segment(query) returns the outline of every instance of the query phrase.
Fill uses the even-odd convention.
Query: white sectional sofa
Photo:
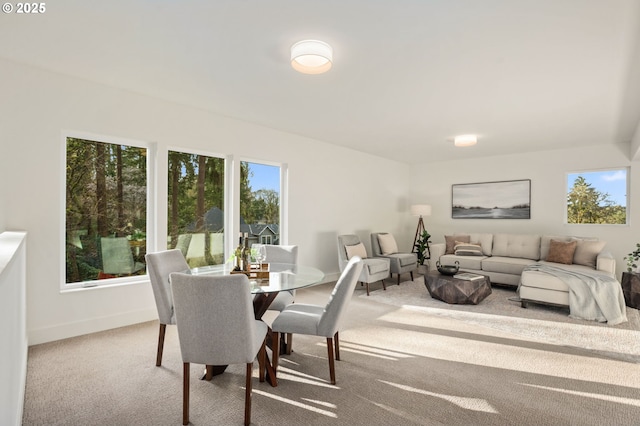
[[[492,284],[498,284],[516,287],[520,286],[519,293],[524,308],[528,302],[537,302],[558,305],[569,306],[569,286],[557,277],[538,271],[523,271],[527,266],[535,264],[548,264],[565,270],[597,275],[602,274],[615,277],[615,261],[611,254],[603,250],[605,243],[594,238],[544,235],[499,233],[495,234],[477,233],[455,233],[450,236],[445,236],[447,243],[431,244],[431,252],[430,269],[436,270],[436,261],[443,265],[453,265],[458,262],[461,271],[473,272],[489,276]],[[573,245],[575,252],[567,251]]]

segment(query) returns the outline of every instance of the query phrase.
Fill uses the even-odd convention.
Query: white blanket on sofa
[[[594,273],[587,274],[548,265],[536,264],[526,266],[525,270],[539,271],[553,275],[560,279],[568,285],[569,289],[570,316],[574,318],[606,322],[610,325],[616,325],[627,321],[625,301],[621,286],[615,278],[594,270]]]

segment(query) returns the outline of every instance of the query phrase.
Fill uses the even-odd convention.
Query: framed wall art
[[[523,180],[489,182],[462,184],[452,184],[452,218],[457,219],[530,219],[531,185],[531,179]]]

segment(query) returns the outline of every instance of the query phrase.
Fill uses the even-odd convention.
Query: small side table
[[[622,277],[621,283],[625,300],[626,305],[636,309],[640,309],[640,273],[628,272],[623,272]]]

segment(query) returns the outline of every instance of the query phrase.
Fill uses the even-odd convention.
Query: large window
[[[628,175],[627,168],[615,169],[596,171],[575,172],[567,174],[567,223],[572,224],[627,224],[627,199]]]
[[[224,230],[225,226],[224,203],[224,174],[225,160],[219,158],[173,151],[168,152],[168,221],[168,249],[179,248],[191,267],[219,264],[224,263]]]
[[[248,235],[250,245],[254,243],[271,244],[280,244],[280,180],[281,168],[277,166],[251,162],[241,162],[240,179],[240,232]]]
[[[116,143],[66,137],[66,173],[65,238],[66,284],[137,275],[143,275],[146,271],[145,262],[147,222],[147,148]]]

